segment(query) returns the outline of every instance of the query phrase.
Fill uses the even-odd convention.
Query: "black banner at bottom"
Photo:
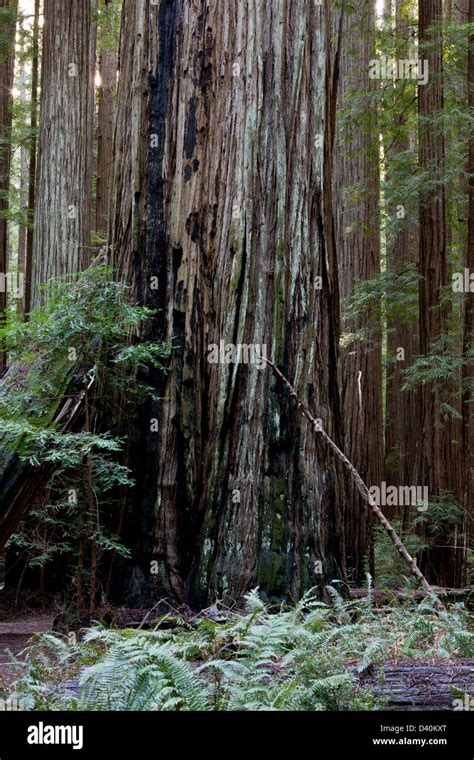
[[[0,760],[17,760],[24,757],[69,757],[134,759],[146,754],[182,757],[184,753],[224,757],[228,753],[255,751],[281,750],[287,744],[297,752],[316,756],[331,750],[336,753],[355,752],[371,757],[401,757],[474,759],[472,713],[467,712],[329,712],[299,713],[277,712],[242,713],[170,713],[0,712]],[[293,750],[290,760],[295,760]]]

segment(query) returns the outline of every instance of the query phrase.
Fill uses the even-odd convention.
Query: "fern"
[[[172,630],[110,630],[100,625],[85,631],[80,641],[72,644],[66,638],[50,634],[39,636],[12,665],[16,675],[12,696],[23,700],[28,709],[151,711],[326,710],[375,709],[380,706],[371,693],[359,685],[358,676],[370,665],[380,666],[395,650],[407,657],[474,657],[474,637],[469,628],[471,620],[461,604],[440,613],[427,598],[415,610],[403,604],[375,613],[368,601],[346,601],[335,589],[330,588],[331,604],[322,604],[311,591],[293,608],[274,611],[265,604],[256,590],[248,594],[245,614],[227,612],[225,625],[202,619],[191,625],[178,625]]]

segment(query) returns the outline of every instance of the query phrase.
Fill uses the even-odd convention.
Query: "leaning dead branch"
[[[387,533],[403,559],[409,568],[412,574],[429,595],[433,598],[440,609],[444,609],[444,606],[432,587],[418,567],[416,561],[409,553],[398,535],[370,494],[369,489],[358,472],[344,454],[321,426],[298,396],[292,385],[272,361],[264,357],[260,356],[283,382],[287,388],[290,396],[295,400],[299,409],[316,434],[323,438],[323,439],[349,472],[354,480],[366,507],[370,509]]]

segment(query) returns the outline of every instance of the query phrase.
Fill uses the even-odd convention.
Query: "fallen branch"
[[[355,482],[365,504],[371,510],[385,530],[401,556],[410,569],[411,573],[425,590],[436,601],[437,607],[444,610],[444,606],[423,574],[418,567],[415,560],[409,553],[398,535],[379,507],[371,496],[368,488],[355,468],[326,432],[322,429],[320,424],[312,415],[306,406],[299,398],[294,388],[273,362],[263,356],[259,355],[273,370],[286,386],[290,395],[297,403],[298,408],[317,434],[321,436],[350,473]]]

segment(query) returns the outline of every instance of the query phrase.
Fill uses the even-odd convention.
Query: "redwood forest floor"
[[[323,708],[318,701],[317,689],[314,698],[316,709],[358,709],[359,699],[364,709],[404,711],[421,710],[454,710],[458,700],[471,693],[474,680],[474,655],[472,647],[472,618],[456,604],[439,616],[433,609],[412,602],[371,607],[366,600],[338,601],[334,607],[316,604],[315,611],[267,610],[264,606],[256,612],[228,610],[215,606],[196,614],[186,607],[144,610],[110,607],[105,615],[98,615],[102,622],[77,631],[77,653],[63,670],[60,647],[69,631],[60,612],[58,597],[53,595],[29,595],[23,593],[17,597],[7,593],[0,608],[0,692],[8,693],[14,682],[10,653],[17,656],[28,646],[34,645],[33,663],[39,652],[50,659],[45,678],[70,695],[78,696],[81,669],[92,657],[100,667],[110,653],[111,663],[131,641],[138,648],[125,655],[135,659],[137,650],[147,666],[154,667],[155,645],[170,645],[174,655],[183,656],[198,670],[218,661],[221,667],[240,667],[250,651],[263,648],[254,665],[256,676],[267,669],[264,679],[281,681],[300,669],[301,684],[310,691],[313,683],[324,692]],[[333,686],[329,679],[342,678],[350,674],[353,683]],[[51,641],[43,641],[41,635],[50,632],[58,642],[58,650],[51,649]],[[452,639],[458,642],[449,649],[447,642]],[[196,687],[206,690],[206,681]],[[340,698],[337,691],[341,686],[344,696]],[[296,654],[291,660],[293,646]],[[328,685],[320,686],[328,678]]]

